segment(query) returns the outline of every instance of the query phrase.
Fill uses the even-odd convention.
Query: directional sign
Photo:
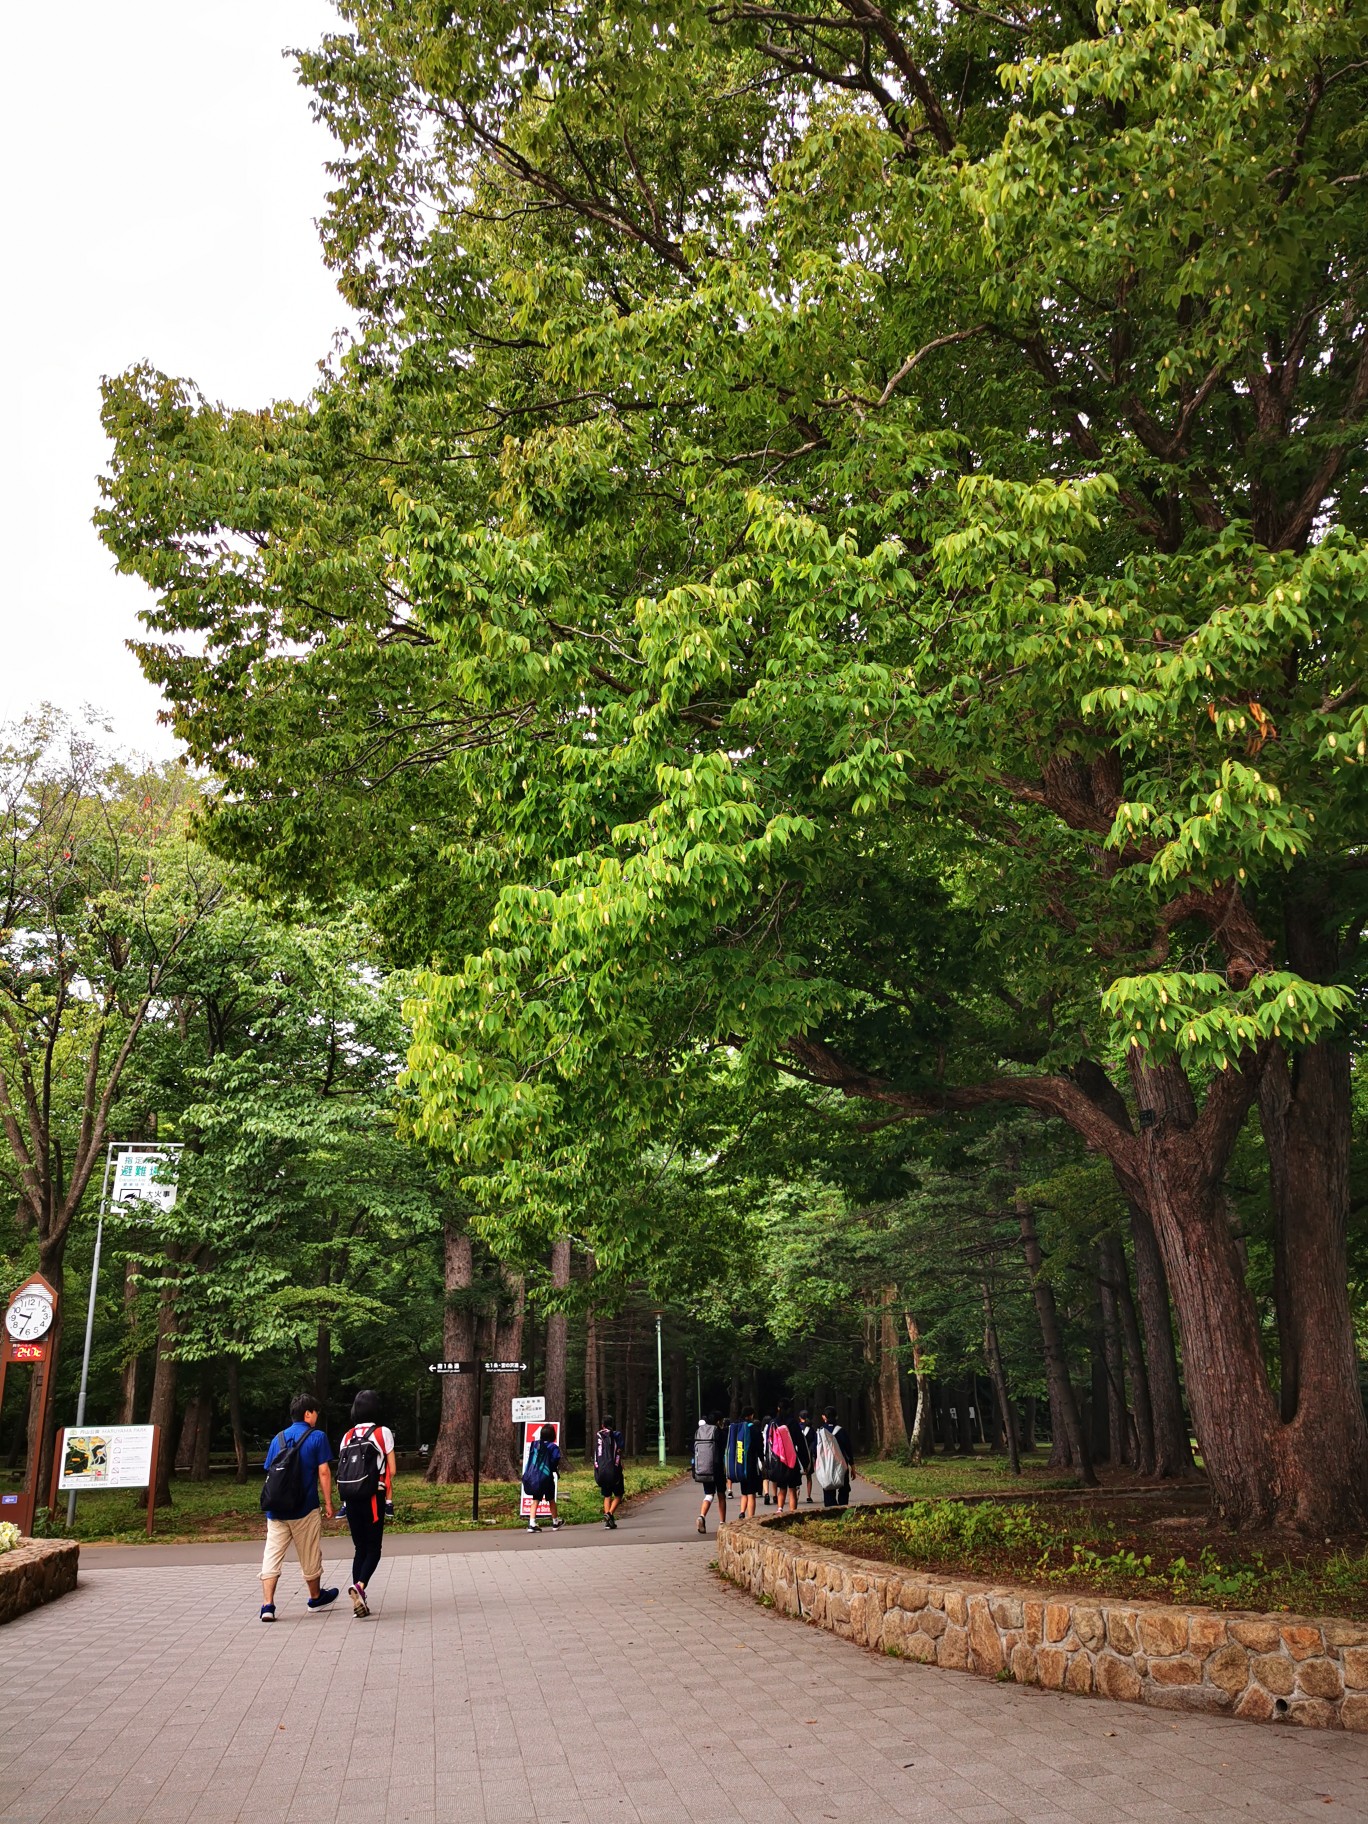
[[[452,1360],[429,1363],[427,1371],[431,1374],[470,1374],[475,1372],[477,1364],[473,1361]]]
[[[485,1360],[483,1364],[484,1373],[521,1373],[526,1371],[528,1365],[523,1361],[497,1361]]]
[[[511,1402],[513,1423],[534,1423],[546,1421],[546,1400],[544,1396],[514,1397]]]

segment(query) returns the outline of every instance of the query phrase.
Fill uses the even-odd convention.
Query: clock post
[[[45,1436],[52,1391],[51,1339],[58,1298],[52,1285],[37,1273],[18,1286],[8,1300],[0,1340],[0,1398],[2,1402],[7,1370],[11,1364],[31,1367],[34,1377],[30,1397],[39,1414],[37,1434],[40,1441]],[[39,1460],[31,1460],[27,1463],[24,1487],[20,1494],[0,1493],[0,1520],[16,1522],[21,1533],[30,1534],[38,1495]]]

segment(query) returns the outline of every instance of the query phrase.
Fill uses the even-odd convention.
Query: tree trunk
[[[566,1388],[567,1374],[568,1316],[564,1311],[553,1311],[547,1319],[545,1349],[546,1356],[544,1382],[548,1417],[559,1420],[564,1425],[568,1417]],[[553,1290],[562,1292],[569,1288],[571,1272],[571,1244],[569,1236],[559,1238],[553,1245],[551,1252],[551,1283]]]
[[[976,1398],[973,1379],[965,1377],[960,1380],[957,1392],[957,1404],[958,1426],[957,1451],[961,1454],[972,1454],[974,1447],[974,1434]]]
[[[1106,1415],[1109,1443],[1108,1461],[1113,1468],[1126,1467],[1129,1432],[1124,1365],[1116,1292],[1103,1271],[1103,1250],[1099,1244],[1097,1286]]]
[[[165,1283],[159,1294],[156,1358],[148,1422],[159,1427],[161,1447],[159,1451],[155,1503],[158,1507],[171,1505],[171,1479],[174,1454],[168,1445],[175,1432],[178,1365],[174,1352],[178,1331],[174,1283]]]
[[[1283,1422],[1265,1371],[1257,1311],[1244,1280],[1237,1243],[1225,1218],[1220,1182],[1213,1181],[1211,1149],[1202,1143],[1188,1080],[1177,1066],[1150,1068],[1136,1051],[1129,1061],[1140,1105],[1155,1117],[1138,1139],[1139,1170],[1178,1315],[1185,1375],[1195,1426],[1218,1510],[1229,1523],[1241,1526],[1279,1525],[1320,1536],[1368,1524],[1368,1438],[1356,1378],[1352,1404],[1347,1397],[1343,1334],[1348,1333],[1346,1287],[1333,1284],[1342,1254],[1324,1214],[1333,1172],[1306,1186],[1279,1167],[1284,1227],[1300,1243],[1288,1281],[1291,1306],[1324,1325],[1300,1332],[1307,1340],[1296,1420]],[[1275,1083],[1268,1093],[1275,1151],[1305,1170],[1329,1161],[1328,1144],[1307,1134],[1307,1121],[1277,1107],[1280,1087],[1274,1058]],[[1301,1220],[1287,1206],[1296,1196],[1304,1200]]]
[[[490,1401],[486,1451],[483,1465],[491,1480],[517,1481],[521,1473],[521,1428],[514,1425],[510,1403],[519,1391],[520,1375],[502,1374],[490,1377]],[[493,1358],[499,1360],[519,1360],[521,1356],[525,1309],[525,1287],[522,1275],[505,1269],[501,1270],[505,1289],[494,1331]]]
[[[1075,1466],[1085,1486],[1095,1486],[1097,1480],[1085,1439],[1075,1394],[1069,1375],[1053,1287],[1043,1273],[1043,1259],[1032,1210],[1023,1197],[1016,1198],[1016,1209],[1037,1320],[1041,1333],[1053,1437],[1050,1464],[1056,1467],[1056,1454],[1065,1451],[1064,1466]]]
[[[599,1369],[598,1324],[595,1312],[591,1308],[587,1315],[585,1353],[585,1457],[592,1464],[596,1434],[602,1422],[602,1410],[599,1391]]]
[[[1274,1290],[1279,1342],[1280,1382],[1277,1396],[1279,1484],[1303,1530],[1337,1532],[1368,1521],[1368,1440],[1348,1293],[1347,1234],[1352,1090],[1349,1057],[1344,1050],[1324,1040],[1300,1053],[1292,1066],[1279,1051],[1270,1061],[1261,1084],[1259,1112],[1269,1158],[1274,1224]]]
[[[984,1318],[984,1349],[1006,1446],[1010,1469],[1014,1475],[1020,1475],[1021,1469],[1017,1430],[1002,1360],[990,1288],[985,1278],[981,1283]]]
[[[1175,1344],[1168,1283],[1152,1220],[1146,1208],[1131,1198],[1128,1203],[1135,1264],[1137,1297],[1143,1330],[1153,1429],[1155,1475],[1162,1478],[1181,1476],[1193,1469],[1188,1423],[1184,1408]]]
[[[896,1283],[883,1288],[878,1316],[877,1349],[878,1377],[876,1387],[876,1423],[880,1456],[891,1457],[907,1443],[899,1378],[898,1341],[895,1317],[898,1295]]]
[[[669,1450],[671,1455],[679,1456],[688,1453],[688,1434],[686,1358],[682,1351],[671,1351],[668,1358],[669,1380]],[[737,1384],[734,1376],[733,1387]]]
[[[122,1368],[118,1422],[123,1425],[134,1424],[138,1391],[139,1359],[136,1347],[137,1335],[137,1303],[138,1275],[136,1265],[131,1262],[126,1265],[124,1283],[124,1323],[129,1353]]]
[[[205,1362],[200,1365],[197,1395],[200,1415],[190,1469],[191,1481],[206,1483],[210,1478],[210,1465],[214,1420],[215,1399],[211,1363]]]
[[[198,1444],[202,1412],[199,1393],[197,1388],[187,1402],[182,1418],[175,1456],[175,1467],[178,1472],[187,1473],[192,1469]]]
[[[1130,1388],[1135,1434],[1135,1466],[1142,1477],[1152,1477],[1155,1472],[1155,1440],[1149,1381],[1135,1304],[1132,1296],[1127,1262],[1120,1235],[1114,1230],[1108,1230],[1099,1240],[1101,1270],[1112,1291]]]
[[[450,1374],[439,1377],[441,1405],[438,1433],[424,1479],[431,1483],[447,1484],[469,1482],[473,1476],[476,1382],[474,1374]],[[444,1301],[442,1353],[445,1360],[472,1361],[475,1351],[475,1319],[472,1307],[473,1255],[470,1237],[459,1220],[452,1219],[443,1224]]]
[[[930,1380],[925,1370],[923,1353],[917,1321],[910,1312],[904,1311],[904,1319],[912,1354],[912,1367],[916,1396],[915,1409],[910,1434],[913,1462],[918,1463],[933,1450],[934,1442]]]
[[[1036,1422],[1037,1401],[1035,1395],[1028,1395],[1023,1398],[1021,1445],[1023,1452],[1032,1453],[1037,1449]]]
[[[48,1350],[48,1383],[54,1394],[49,1400],[46,1425],[42,1423],[37,1396],[38,1375],[30,1374],[29,1408],[26,1426],[27,1465],[37,1464],[35,1511],[45,1506],[51,1485],[52,1464],[59,1417],[56,1383],[65,1323],[64,1300],[64,1261],[66,1238],[65,1231],[57,1242],[39,1247],[39,1271],[56,1291],[55,1319],[46,1339]]]
[[[241,1486],[248,1481],[248,1468],[246,1444],[242,1424],[240,1390],[240,1364],[237,1356],[229,1356],[227,1366],[227,1377],[229,1416],[236,1462],[235,1482]]]

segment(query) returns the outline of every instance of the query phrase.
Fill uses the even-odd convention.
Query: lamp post
[[[658,1457],[660,1466],[664,1467],[666,1460],[666,1439],[664,1409],[662,1334],[662,1314],[657,1310],[655,1317],[657,1352],[658,1410]]]

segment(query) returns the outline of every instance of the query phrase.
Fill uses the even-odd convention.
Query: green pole
[[[657,1311],[656,1318],[658,1400],[658,1450],[659,1464],[663,1467],[666,1462],[666,1440],[664,1410],[662,1335],[662,1315]]]

